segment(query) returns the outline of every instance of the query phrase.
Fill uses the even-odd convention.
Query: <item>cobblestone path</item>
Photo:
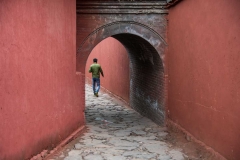
[[[86,85],[86,124],[87,128],[86,132],[73,143],[68,146],[52,159],[61,160],[184,160],[184,155],[179,149],[174,149],[171,145],[164,141],[164,137],[167,136],[166,128],[158,126],[150,120],[140,115],[132,109],[125,107],[123,103],[118,103],[115,98],[105,93],[100,92],[99,97],[94,97],[90,86]]]

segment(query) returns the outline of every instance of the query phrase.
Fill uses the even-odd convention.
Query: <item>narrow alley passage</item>
[[[125,106],[115,98],[105,93],[100,93],[100,97],[94,97],[90,86],[86,84],[86,122],[87,130],[83,135],[67,145],[63,150],[50,159],[61,160],[171,160],[182,160],[186,157],[179,149],[173,148],[171,144],[164,141],[165,137],[168,135],[166,128],[160,127],[147,118],[143,117],[133,110]]]

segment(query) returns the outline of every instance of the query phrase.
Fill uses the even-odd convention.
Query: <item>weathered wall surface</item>
[[[240,16],[239,12],[240,4],[240,0],[232,0],[228,1],[222,0],[216,1],[186,0],[181,2],[170,10],[169,17],[168,35],[169,85],[169,115],[170,119],[184,128],[200,140],[227,158],[236,160],[240,158],[240,154],[239,150],[240,146],[240,103],[239,99],[240,83],[240,76],[239,72],[240,64],[240,28]]]
[[[80,90],[80,85],[83,80],[80,76],[76,76],[76,0],[45,0],[39,1],[17,0],[1,0],[0,3],[0,65],[0,127],[0,160],[23,159],[29,158],[45,149],[53,147],[80,126],[83,125],[83,98],[81,98],[84,90]]]
[[[110,37],[104,40],[95,47],[89,56],[87,62],[86,66],[86,70],[85,72],[87,77],[91,79],[91,75],[92,74],[88,73],[89,67],[93,62],[93,58],[97,58],[98,59],[98,63],[100,63],[104,72],[105,78],[101,77],[101,86],[102,86],[108,90],[116,95],[117,95],[122,98],[127,102],[129,102],[129,90],[130,86],[129,73],[129,61],[128,54],[125,48],[120,42],[115,39]]]

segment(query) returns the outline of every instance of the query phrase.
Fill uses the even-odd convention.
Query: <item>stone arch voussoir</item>
[[[155,31],[149,27],[140,23],[135,22],[131,21],[118,21],[120,22],[115,22],[107,24],[96,29],[86,37],[80,45],[77,50],[77,63],[76,61],[77,67],[77,71],[80,72],[84,73],[85,69],[85,65],[88,57],[92,50],[98,43],[107,38],[118,34],[125,34],[123,33],[132,34],[138,36],[145,40],[149,43],[155,48],[159,55],[162,61],[163,66],[165,69],[165,57],[164,50],[167,44],[165,40]]]

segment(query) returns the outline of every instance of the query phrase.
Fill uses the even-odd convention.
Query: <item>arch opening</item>
[[[126,25],[125,31],[122,27],[125,23],[123,24],[116,24],[122,26],[120,27],[112,25],[108,25],[107,28],[102,27],[98,32],[95,31],[87,37],[78,50],[77,57],[77,70],[81,72],[85,72],[85,68],[87,59],[93,48],[99,43],[106,38],[111,37],[115,38],[125,47],[128,53],[129,58],[130,86],[130,98],[129,102],[131,107],[144,116],[147,117],[156,123],[160,125],[165,125],[165,94],[164,63],[164,59],[163,61],[165,43],[163,39],[154,33],[141,26],[135,25]]]
[[[105,76],[100,79],[101,83],[101,87],[113,93],[126,102],[129,103],[129,90],[130,86],[129,82],[129,57],[125,47],[117,40],[113,37],[109,37],[100,42],[92,51],[89,56],[86,65],[85,74],[86,78],[86,82],[91,85],[92,85],[92,79],[91,81],[92,75],[88,72],[90,66],[93,62],[93,58],[97,58],[98,59],[98,63],[102,66],[104,73]]]

